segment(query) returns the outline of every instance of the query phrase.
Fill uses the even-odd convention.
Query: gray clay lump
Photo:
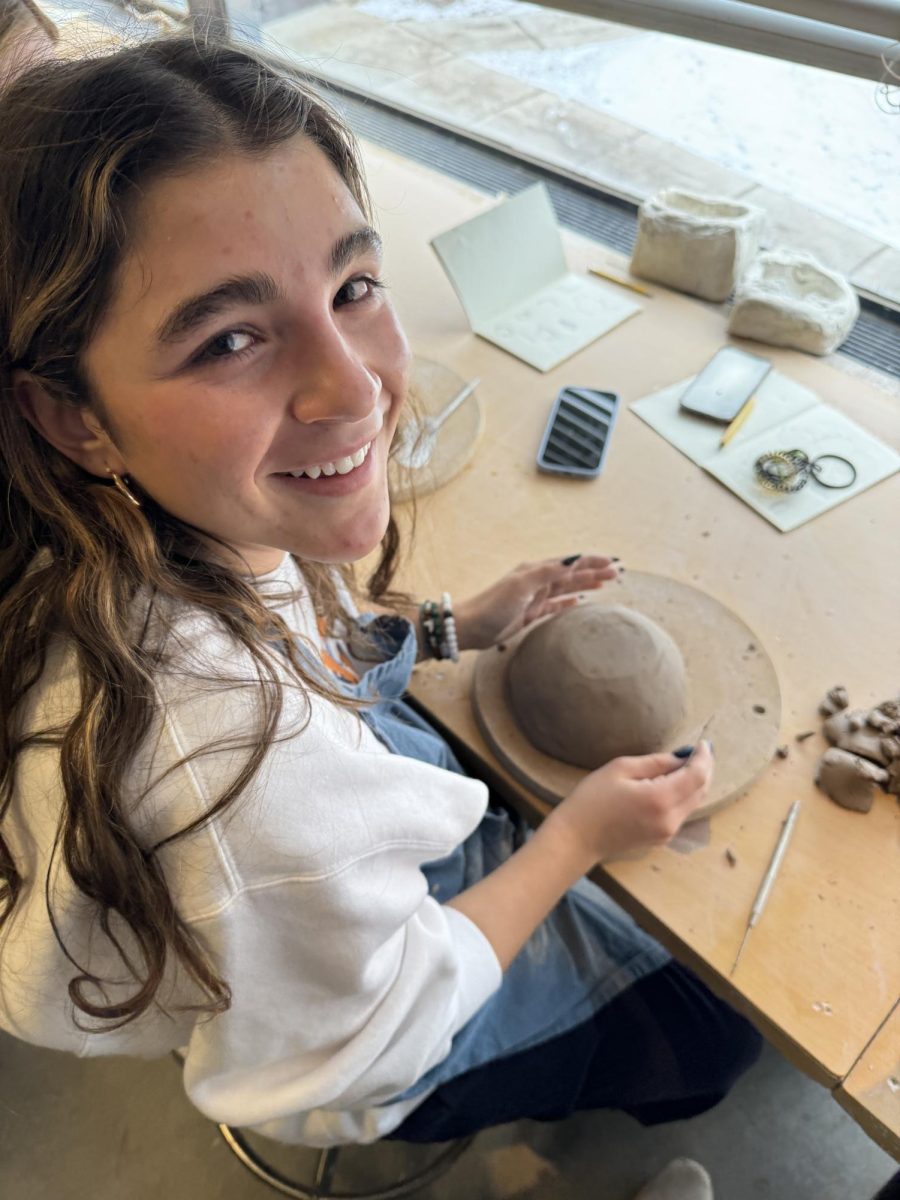
[[[850,709],[847,690],[842,685],[831,689],[822,702],[819,711],[825,718],[823,732],[832,746],[820,761],[816,780],[819,786],[830,798],[843,807],[867,813],[874,802],[877,785],[892,794],[900,795],[900,698],[886,700],[870,710]]]
[[[678,646],[664,630],[640,613],[623,607],[592,604],[574,607],[536,626],[520,643],[509,665],[506,678],[510,708],[520,729],[536,748],[558,759],[586,769],[594,769],[620,755],[644,754],[662,749],[686,713],[686,684],[684,662]]]
[[[876,785],[884,785],[888,780],[888,772],[869,760],[845,750],[834,747],[827,751],[820,761],[816,780],[821,789],[832,799],[842,807],[861,812],[869,812],[874,802]]]

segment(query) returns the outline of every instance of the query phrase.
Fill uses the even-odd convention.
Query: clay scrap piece
[[[866,724],[873,729],[877,730],[882,733],[888,735],[895,733],[900,727],[900,722],[886,713],[883,706],[879,706],[870,710],[866,715]]]
[[[819,706],[819,711],[821,715],[828,717],[839,711],[847,708],[849,704],[849,696],[846,688],[840,685],[830,689],[825,698]]]
[[[882,743],[885,739],[881,733],[866,726],[866,713],[862,710],[842,710],[827,718],[823,726],[823,732],[830,743],[853,754],[860,755],[884,766],[888,760],[885,756]]]
[[[886,700],[868,710],[849,710],[846,688],[836,687],[831,689],[820,707],[820,712],[827,717],[822,730],[833,747],[820,761],[817,783],[836,802],[855,811],[868,812],[873,805],[876,783],[889,793],[900,796],[900,697]]]
[[[830,748],[820,760],[816,781],[819,787],[836,803],[847,809],[864,813],[869,812],[874,802],[876,784],[886,785],[889,777],[887,771],[866,759],[842,749]]]
[[[686,683],[684,662],[677,644],[662,628],[641,613],[619,606],[575,606],[536,626],[517,646],[507,671],[507,697],[518,726],[533,745],[546,754],[576,766],[593,770],[619,755],[643,754],[662,749],[686,711]]]

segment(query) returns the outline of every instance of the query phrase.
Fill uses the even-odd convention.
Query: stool
[[[241,1129],[220,1123],[217,1127],[225,1143],[235,1156],[255,1177],[283,1195],[299,1200],[396,1200],[422,1189],[445,1174],[462,1155],[474,1139],[474,1135],[451,1143],[438,1153],[425,1167],[406,1176],[398,1182],[375,1190],[340,1192],[331,1190],[332,1181],[341,1147],[333,1147],[320,1151],[312,1183],[308,1185],[291,1179],[266,1161],[250,1144],[245,1133]],[[184,1063],[184,1052],[176,1050],[171,1055],[181,1068]],[[398,1146],[403,1145],[399,1141],[391,1144]]]
[[[299,1200],[393,1200],[410,1195],[424,1188],[447,1172],[468,1147],[475,1138],[469,1137],[453,1142],[443,1149],[423,1168],[406,1176],[396,1183],[372,1190],[358,1191],[332,1191],[332,1180],[342,1147],[331,1147],[320,1152],[311,1184],[301,1183],[289,1178],[270,1164],[251,1146],[242,1130],[221,1124],[217,1126],[225,1143],[243,1165],[257,1178],[281,1194]]]

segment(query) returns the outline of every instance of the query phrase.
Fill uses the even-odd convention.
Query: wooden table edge
[[[843,1081],[832,1089],[832,1094],[837,1103],[845,1110],[875,1144],[900,1163],[900,1134],[885,1123],[855,1097],[843,1089]]]
[[[900,1162],[900,1127],[895,1128],[888,1125],[856,1096],[847,1090],[845,1085],[857,1069],[861,1068],[883,1032],[900,1013],[900,1000],[898,1000],[885,1016],[871,1038],[847,1072],[832,1089],[832,1094],[837,1103],[860,1125],[870,1138],[897,1161]]]

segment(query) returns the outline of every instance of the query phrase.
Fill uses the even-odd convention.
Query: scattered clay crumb
[[[651,870],[655,872],[659,873],[661,869],[658,864],[651,864]]]
[[[812,1004],[813,1010],[829,1016],[833,1014],[833,1010],[829,1003],[817,1001]]]
[[[900,1080],[892,1076],[886,1079],[888,1089],[895,1094],[900,1093]]]
[[[756,703],[753,707],[754,713],[761,714],[765,714],[766,710],[765,706],[757,704]]]
[[[786,745],[782,745],[777,747],[775,753],[778,758],[783,759],[787,759],[789,756],[789,747]]]
[[[731,848],[725,848],[725,857],[729,865],[733,868],[737,863],[737,858]]]
[[[795,739],[799,744],[811,737],[814,736],[815,732],[814,730],[808,730],[796,735]]]
[[[754,642],[750,642],[747,647],[747,650],[751,652],[755,651],[757,647],[755,643]]]
[[[701,536],[704,537],[709,537],[710,535],[710,531],[703,531]]]

